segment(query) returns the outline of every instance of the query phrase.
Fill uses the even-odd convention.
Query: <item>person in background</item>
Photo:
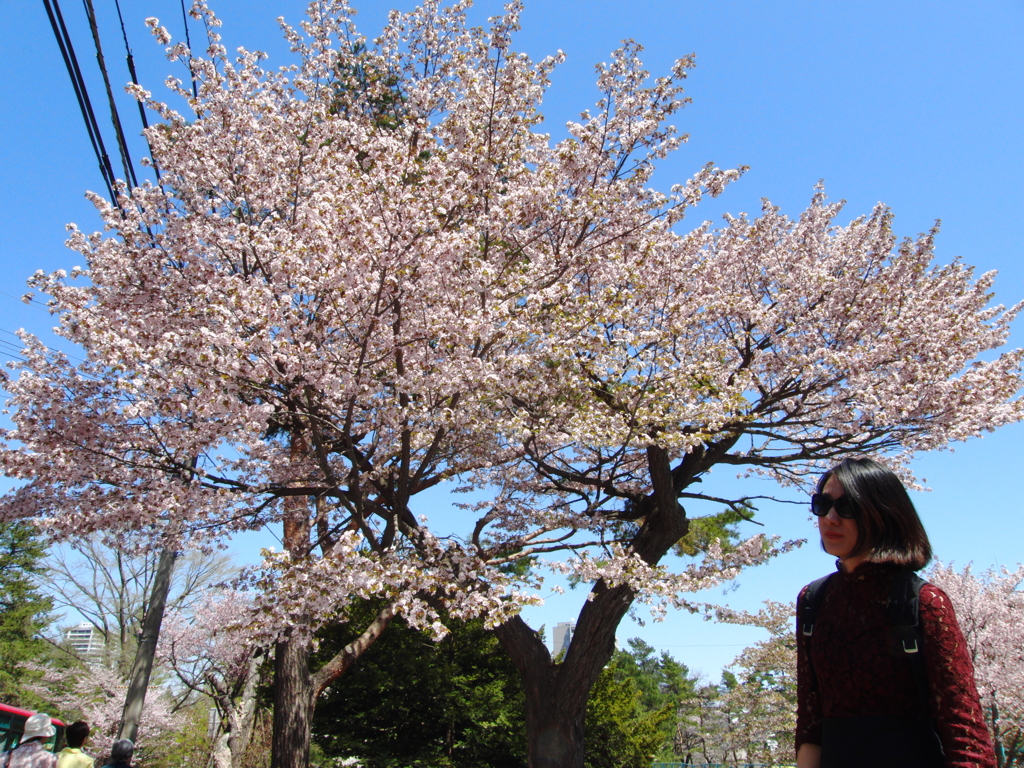
[[[5,753],[0,761],[1,768],[56,768],[57,756],[46,749],[45,742],[55,735],[56,731],[48,714],[42,713],[36,713],[29,717],[26,721],[19,745],[14,749]]]
[[[83,751],[83,746],[90,733],[89,725],[83,721],[76,721],[67,728],[65,733],[67,746],[58,753],[57,768],[94,768],[94,758]]]
[[[130,768],[130,766],[134,751],[134,745],[132,741],[127,739],[123,739],[115,741],[111,748],[110,762],[103,768]]]

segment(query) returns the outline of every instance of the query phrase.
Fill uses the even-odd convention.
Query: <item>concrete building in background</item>
[[[105,641],[102,633],[89,623],[82,623],[65,631],[65,640],[82,659],[89,660],[99,659],[102,655],[105,647]]]
[[[572,635],[575,628],[575,624],[571,622],[560,622],[555,625],[553,632],[553,642],[552,655],[557,656],[561,653],[567,652],[572,639]]]

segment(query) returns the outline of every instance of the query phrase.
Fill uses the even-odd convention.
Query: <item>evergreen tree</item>
[[[445,618],[451,633],[438,643],[398,619],[318,701],[313,722],[313,741],[326,758],[358,757],[367,768],[430,766],[513,768],[526,765],[526,744],[522,685],[517,672],[492,633],[484,630],[481,621],[466,622]],[[329,659],[361,632],[358,615],[351,623],[326,629],[320,634],[318,661]],[[380,607],[369,603],[362,607],[372,616]]]
[[[366,768],[453,767],[519,768],[527,763],[522,681],[493,634],[483,629],[481,621],[463,622],[445,617],[451,634],[438,643],[398,619],[318,701],[313,722],[313,752],[324,761],[357,757]],[[603,672],[591,694],[587,710],[587,768],[648,767],[655,755],[670,754],[680,703],[694,696],[695,683],[685,666],[665,653],[655,657],[653,648],[640,639],[629,640],[630,650],[619,651]],[[330,658],[359,634],[359,629],[380,607],[367,601],[350,623],[321,631],[316,664]]]
[[[615,715],[611,719],[632,731],[636,739],[643,739],[650,724],[658,723],[659,740],[654,748],[654,755],[660,759],[676,761],[680,756],[676,743],[680,722],[693,707],[697,696],[697,679],[690,674],[689,669],[666,652],[656,655],[654,648],[638,637],[626,641],[629,649],[617,651],[610,666],[605,670],[604,675],[613,677],[621,695],[632,689],[639,693],[636,711],[633,716]],[[592,757],[594,742],[588,735],[587,748],[589,764],[598,765]],[[598,694],[592,693],[588,708],[589,718],[597,705]],[[592,723],[588,718],[587,733],[591,735]]]
[[[664,651],[659,656],[655,656],[654,648],[639,638],[634,638],[627,641],[630,650],[621,650],[616,653],[613,659],[616,665],[618,679],[631,679],[642,693],[641,704],[645,709],[651,711],[663,708],[667,705],[677,706],[684,700],[694,696],[696,680],[690,676],[688,668]]]
[[[627,654],[619,653],[603,671],[593,687],[587,704],[585,768],[648,768],[668,737],[674,718],[674,705],[670,700],[658,709],[649,709],[644,704],[651,694],[649,687],[637,681],[650,682],[652,675],[634,677],[631,672],[622,670],[622,666],[628,667]]]
[[[39,704],[31,692],[24,688],[23,681],[33,676],[33,672],[25,667],[26,662],[38,661],[48,653],[49,645],[41,636],[42,631],[48,624],[53,601],[39,592],[33,577],[40,572],[40,562],[45,554],[45,548],[34,528],[27,524],[19,522],[6,523],[0,522],[0,701],[30,708]]]

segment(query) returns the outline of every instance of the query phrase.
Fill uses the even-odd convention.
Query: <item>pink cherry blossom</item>
[[[1008,568],[993,569],[976,576],[970,564],[958,572],[949,564],[937,563],[929,570],[928,579],[944,590],[952,600],[961,629],[970,650],[975,669],[975,677],[986,721],[996,746],[997,761],[1000,768],[1017,764],[1024,755],[1024,636],[1021,632],[1021,624],[1024,619],[1024,565],[1011,572]]]

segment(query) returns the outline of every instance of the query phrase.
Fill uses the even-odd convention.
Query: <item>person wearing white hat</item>
[[[48,714],[42,713],[36,713],[29,717],[26,721],[19,745],[14,749],[4,754],[0,766],[4,768],[56,768],[57,756],[45,748],[45,742],[55,735],[56,731]]]

